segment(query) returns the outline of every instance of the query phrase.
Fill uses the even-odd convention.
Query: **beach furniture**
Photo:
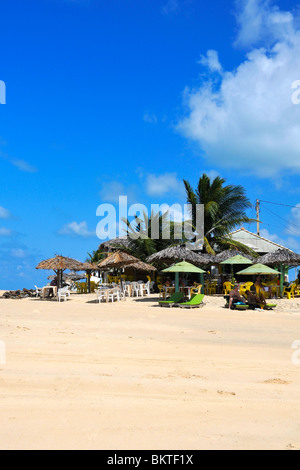
[[[246,282],[242,284],[241,283],[239,290],[241,295],[244,296],[245,296],[247,290],[251,290],[250,289],[253,284],[253,282]]]
[[[232,290],[233,286],[230,282],[224,282],[223,287],[223,294],[228,295],[226,294],[230,294],[231,290]]]
[[[145,295],[150,295],[150,281],[146,282],[148,283],[144,283],[140,284],[140,291],[142,296]]]
[[[296,289],[297,287],[296,283],[292,283],[290,286],[286,287],[284,287],[283,293],[283,297],[286,296],[290,301],[292,297],[293,298],[294,298]]]
[[[134,296],[139,297],[139,295],[141,295],[140,287],[138,283],[139,282],[132,282],[132,283],[131,287],[132,285],[131,295]]]
[[[200,283],[199,285],[192,287],[190,292],[191,296],[198,294],[200,294],[202,289],[202,285]]]
[[[47,285],[42,288],[42,297],[43,299],[47,296],[45,295],[49,295],[50,291],[52,291],[52,294],[55,298],[57,295],[57,286],[55,286]]]
[[[245,304],[241,302],[238,302],[233,304],[233,308],[239,310],[247,310],[251,307],[250,306],[249,304]]]
[[[205,304],[203,304],[204,294],[198,294],[194,296],[188,302],[180,303],[179,304],[180,307],[183,308],[194,308],[201,307]]]
[[[215,281],[213,282],[209,282],[207,288],[208,295],[212,295],[216,294],[217,288],[217,282]]]
[[[70,297],[70,292],[68,287],[66,287],[58,289],[57,294],[57,301],[61,302],[61,299],[67,300],[67,297]]]
[[[265,310],[271,310],[277,306],[277,304],[265,304],[267,305],[262,305],[261,308]]]
[[[125,295],[124,294],[119,287],[114,287],[113,289],[109,289],[107,293],[107,302],[112,301],[110,302],[119,301],[122,299],[125,299]]]
[[[232,309],[245,310],[246,310],[252,307],[248,304],[243,303],[245,302],[234,302],[232,305]],[[226,303],[225,308],[229,308],[229,303],[230,297],[229,295],[225,295],[224,298],[226,301]]]
[[[42,290],[44,289],[37,287],[35,284],[36,293],[36,297],[41,297],[42,295]]]
[[[183,300],[184,296],[183,292],[176,292],[168,299],[170,300],[159,300],[159,304],[161,307],[166,306],[172,307],[174,304],[178,303]]]

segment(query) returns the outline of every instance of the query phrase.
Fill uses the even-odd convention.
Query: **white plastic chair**
[[[115,299],[118,301],[120,300],[120,290],[118,288],[114,288],[109,291],[107,299],[112,301],[113,303]]]
[[[100,304],[102,300],[106,300],[107,296],[106,289],[99,289],[98,296],[98,300]]]
[[[137,297],[139,296],[141,292],[140,289],[140,285],[136,282],[132,282],[132,296],[137,296]]]
[[[41,297],[42,295],[42,288],[40,288],[35,285],[36,291],[36,297]]]
[[[68,288],[69,287],[66,287],[58,289],[57,294],[57,301],[61,302],[61,299],[67,300],[67,297],[70,297],[70,292]]]
[[[124,287],[125,297],[126,295],[130,297],[132,292],[132,283],[130,281],[126,281],[124,284]]]
[[[149,296],[150,294],[150,281],[149,281],[143,285],[143,295],[144,293]]]

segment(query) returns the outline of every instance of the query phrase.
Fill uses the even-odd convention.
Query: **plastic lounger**
[[[267,304],[262,307],[267,310],[271,310],[277,306],[277,304]]]
[[[250,306],[248,305],[236,304],[234,308],[238,310],[245,310],[249,309]]]
[[[205,305],[203,304],[204,294],[197,294],[189,301],[184,303],[180,303],[179,306],[182,308],[194,308],[199,307]]]
[[[160,301],[159,300],[159,304],[162,308],[162,306],[171,306],[174,304],[178,303],[183,299],[184,295],[182,292],[176,292],[174,293],[173,293],[169,299],[170,300]]]

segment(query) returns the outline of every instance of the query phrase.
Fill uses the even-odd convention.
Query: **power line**
[[[286,229],[288,225],[288,227],[289,231],[293,233],[291,234],[299,236],[300,234],[300,227],[287,220],[275,213],[269,209],[265,207],[264,208],[264,209],[271,213],[271,214],[286,223],[284,224],[281,223]],[[294,227],[294,232],[292,232],[292,227],[293,229]],[[295,230],[296,228],[297,232]]]
[[[268,203],[270,204],[282,206],[288,207],[296,209],[299,209],[300,211],[300,205],[294,206],[280,203],[272,202],[268,201],[260,200],[260,202]]]

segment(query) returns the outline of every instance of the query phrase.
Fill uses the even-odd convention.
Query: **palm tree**
[[[136,215],[133,221],[131,222],[127,219],[123,219],[123,221],[127,226],[127,231],[131,241],[129,251],[135,256],[145,261],[147,257],[168,247],[173,244],[184,243],[184,240],[182,236],[178,240],[176,228],[177,224],[182,225],[178,222],[170,221],[168,216],[168,212],[155,214],[152,210],[150,217],[144,212],[142,219]],[[154,239],[152,228],[156,227],[157,235]],[[177,232],[182,232],[182,229]]]
[[[237,227],[244,223],[254,222],[248,218],[245,211],[253,206],[245,195],[245,190],[242,186],[230,185],[225,186],[226,180],[218,176],[212,180],[205,172],[199,179],[195,192],[188,181],[183,180],[185,187],[187,197],[187,201],[191,206],[191,215],[193,226],[196,227],[196,205],[200,204],[204,205],[204,246],[207,253],[215,254],[213,246],[218,245],[227,248],[235,248],[241,251],[251,254],[255,257],[256,253],[248,247],[229,238],[229,234]]]
[[[99,263],[101,260],[105,258],[105,253],[104,253],[98,249],[99,250],[93,250],[92,254],[88,253],[87,252],[88,258],[87,256],[86,261],[90,263],[95,264]]]

